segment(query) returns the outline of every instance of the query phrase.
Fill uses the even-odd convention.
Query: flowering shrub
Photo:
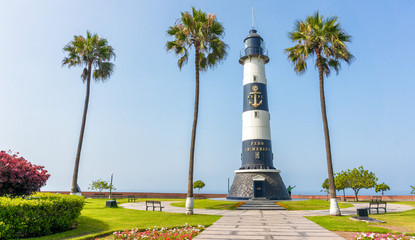
[[[415,239],[415,237],[404,236],[406,235],[404,234],[393,234],[389,233],[385,234],[375,233],[358,233],[352,237],[357,240],[408,240]]]
[[[137,228],[130,230],[126,230],[122,232],[113,232],[114,239],[132,240],[133,239],[152,239],[171,240],[176,239],[185,240],[192,239],[205,229],[205,227],[200,225],[196,227],[192,227],[187,224],[179,228],[175,228],[169,229],[164,227],[160,229],[156,227],[143,231]]]
[[[0,196],[9,196],[14,197],[18,196],[29,195],[35,192],[40,190],[40,188],[46,184],[46,182],[50,176],[44,168],[43,166],[39,166],[32,164],[26,160],[22,157],[18,157],[18,153],[13,155],[11,151],[0,151]]]

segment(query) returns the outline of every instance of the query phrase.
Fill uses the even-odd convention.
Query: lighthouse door
[[[265,189],[264,190],[265,185],[265,181],[261,180],[263,181],[253,181],[254,189],[254,198],[259,198],[264,197]]]

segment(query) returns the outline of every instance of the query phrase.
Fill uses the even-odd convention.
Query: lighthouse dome
[[[244,49],[241,52],[239,61],[242,65],[244,60],[250,56],[254,56],[262,58],[265,60],[265,64],[269,62],[269,59],[267,55],[267,50],[266,50],[264,42],[262,38],[257,32],[257,30],[253,29],[251,29],[248,36],[246,37],[244,41],[245,45]]]

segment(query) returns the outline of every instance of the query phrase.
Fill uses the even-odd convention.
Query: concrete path
[[[336,234],[325,229],[303,217],[308,216],[329,215],[328,210],[298,211],[270,210],[218,210],[194,209],[195,214],[205,214],[222,215],[224,216],[209,227],[195,238],[199,240],[208,239],[288,239],[286,240],[297,239],[315,240],[319,239],[336,240],[344,239]],[[367,207],[368,203],[354,203],[354,207],[343,209],[341,210],[343,215],[356,215],[356,208]],[[388,204],[388,212],[393,212],[410,210],[414,208],[406,205]],[[168,212],[185,213],[185,208],[171,207],[169,202],[162,202],[163,211]],[[138,203],[126,203],[119,206],[139,210],[145,210],[145,202]]]

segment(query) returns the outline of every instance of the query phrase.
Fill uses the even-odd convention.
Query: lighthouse
[[[262,38],[254,28],[244,40],[245,46],[241,53],[239,63],[243,65],[243,102],[242,125],[242,142],[241,167],[235,171],[235,175],[233,183],[227,197],[229,199],[239,199],[241,200],[254,199],[286,200],[290,198],[282,179],[280,175],[280,171],[274,167],[274,155],[272,149],[270,129],[270,115],[268,106],[267,91],[267,80],[265,72],[265,65],[270,61]]]

